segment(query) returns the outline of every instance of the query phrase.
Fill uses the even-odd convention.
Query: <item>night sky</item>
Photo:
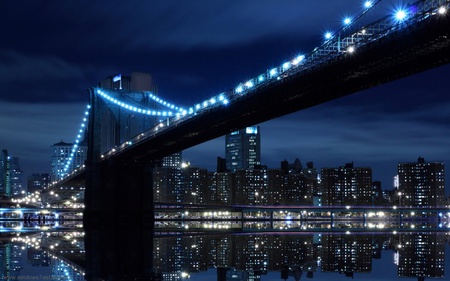
[[[7,149],[10,155],[19,157],[25,177],[34,172],[50,172],[50,146],[62,140],[69,142],[74,141],[88,100],[87,88],[94,86],[105,77],[118,74],[127,75],[133,71],[152,73],[160,97],[175,104],[187,107],[226,90],[300,54],[308,52],[322,43],[324,31],[341,28],[344,16],[353,16],[362,11],[364,1],[354,0],[285,0],[233,1],[213,0],[180,1],[167,0],[159,1],[0,1],[0,149]],[[282,159],[292,162],[298,157],[304,164],[312,160],[316,168],[340,166],[353,161],[355,166],[370,166],[373,170],[373,180],[381,180],[383,189],[391,189],[398,162],[415,162],[420,155],[427,161],[446,161],[447,182],[450,168],[450,94],[448,88],[450,66],[447,65],[261,124],[262,162],[270,168],[278,168]],[[183,155],[192,165],[215,170],[216,156],[224,157],[225,145],[223,137],[184,151]],[[392,13],[401,1],[384,1],[369,17]]]

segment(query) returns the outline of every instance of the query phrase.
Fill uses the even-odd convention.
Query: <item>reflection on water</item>
[[[365,280],[393,280],[399,277],[413,277],[418,280],[429,278],[446,278],[445,250],[448,246],[449,232],[430,222],[405,222],[402,228],[389,228],[389,224],[383,221],[366,223],[347,221],[314,221],[302,222],[297,220],[257,221],[180,221],[158,221],[155,229],[145,229],[141,234],[129,229],[89,230],[83,231],[79,228],[58,229],[59,225],[47,225],[44,231],[37,225],[29,225],[18,222],[2,222],[1,228],[0,258],[1,266],[0,279],[5,280],[41,276],[42,280],[95,280],[132,280],[301,280],[307,278],[326,280],[350,277]]]

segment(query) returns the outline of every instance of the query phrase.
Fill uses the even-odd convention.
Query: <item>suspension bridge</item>
[[[85,165],[70,172],[70,157],[61,175],[61,179],[52,185],[47,196],[48,201],[63,201],[80,194],[85,196],[85,213],[136,215],[143,213],[151,208],[152,194],[151,180],[148,172],[161,158],[239,129],[269,120],[394,80],[446,64],[450,58],[450,47],[449,0],[418,0],[390,13],[367,22],[381,1],[365,1],[363,10],[357,15],[343,20],[343,26],[333,32],[327,32],[321,45],[310,52],[295,57],[248,80],[239,82],[232,88],[191,106],[180,106],[162,99],[151,92],[143,91],[138,92],[94,87],[89,89],[90,103],[87,108],[72,151],[73,156],[85,131],[88,139],[88,157]],[[121,207],[116,206],[117,202],[124,206],[134,206],[132,213]],[[52,197],[49,192],[61,194],[58,198]]]
[[[371,18],[381,1],[366,1],[361,12],[355,16],[344,19],[342,27],[326,33],[320,45],[309,52],[287,60],[277,67],[265,70],[254,78],[239,82],[234,87],[191,106],[181,106],[165,100],[151,92],[101,88],[95,87],[88,89],[90,100],[72,151],[72,157],[87,131],[88,153],[85,165],[70,171],[70,158],[59,180],[51,186],[47,196],[49,201],[62,201],[84,191],[84,226],[87,230],[85,239],[86,253],[86,279],[105,278],[112,275],[151,276],[153,245],[149,238],[154,236],[154,213],[152,178],[152,170],[161,158],[242,128],[266,121],[391,81],[450,63],[450,0],[418,0],[402,7],[392,13]],[[131,240],[130,229],[138,229]],[[60,194],[52,197],[51,192]]]

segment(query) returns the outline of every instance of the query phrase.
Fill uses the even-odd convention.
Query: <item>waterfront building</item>
[[[419,157],[417,162],[399,163],[398,166],[398,179],[399,187],[397,192],[399,205],[407,207],[441,207],[445,205],[445,190],[444,167],[444,162],[426,162],[423,157]]]
[[[33,173],[32,175],[28,177],[27,186],[27,193],[29,194],[33,193],[37,191],[42,192],[40,191],[45,191],[48,187],[50,185],[51,181],[50,175],[47,173]]]
[[[269,196],[267,204],[271,205],[280,204],[285,204],[286,199],[286,180],[287,176],[282,169],[270,169],[267,171],[268,179],[268,192]]]
[[[267,205],[269,201],[269,195],[268,182],[269,184],[268,175],[268,170],[266,167],[262,167],[258,169],[243,169],[235,171],[235,180],[234,185],[232,188],[233,192],[234,204],[262,205]]]
[[[362,205],[367,206],[372,204],[372,172],[370,168],[366,167],[354,167],[352,162],[336,168],[321,168],[321,180],[322,202],[322,206],[344,206],[348,205],[353,206],[360,206]]]
[[[71,172],[78,168],[83,166],[85,161],[87,157],[87,142],[83,141],[77,144],[76,150],[73,152],[74,143],[67,143],[61,140],[60,142],[56,143],[51,146],[51,177],[52,181],[56,181],[62,179],[66,174]]]
[[[178,203],[183,202],[184,195],[181,188],[181,167],[155,167],[152,172],[153,184],[153,197],[154,201],[159,202],[176,202]]]
[[[205,199],[205,193],[208,188],[208,182],[209,184],[208,176],[208,172],[206,169],[195,167],[190,166],[186,166],[181,168],[181,188],[183,195],[183,201],[181,202],[195,204],[201,203],[200,204],[204,203]]]
[[[232,187],[234,186],[235,178],[235,174],[227,172],[209,172],[209,183],[208,188],[205,195],[206,199],[205,203],[215,204],[219,205],[223,205],[225,206],[230,205],[233,201],[233,196]]]
[[[253,169],[259,165],[261,161],[260,158],[260,133],[259,126],[254,126],[232,132],[226,135],[225,140],[226,145],[225,150],[226,158],[225,156],[227,170],[232,171],[243,169]]]

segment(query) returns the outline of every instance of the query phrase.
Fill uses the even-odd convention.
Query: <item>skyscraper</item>
[[[241,169],[254,169],[256,165],[260,165],[260,133],[259,126],[246,127],[247,128],[236,131],[226,135],[225,142],[226,140],[226,147],[225,149],[227,170],[231,171],[235,171]]]
[[[413,207],[437,207],[444,206],[445,193],[444,164],[443,162],[425,162],[424,158],[419,157],[417,162],[403,163],[398,163],[398,174],[399,188],[398,193],[400,206]]]
[[[7,197],[11,196],[10,175],[10,158],[7,150],[5,149],[1,151],[0,158],[0,196],[7,196]]]
[[[22,182],[23,171],[21,170],[18,157],[10,157],[10,186],[12,195],[18,195],[25,191],[25,189]]]

